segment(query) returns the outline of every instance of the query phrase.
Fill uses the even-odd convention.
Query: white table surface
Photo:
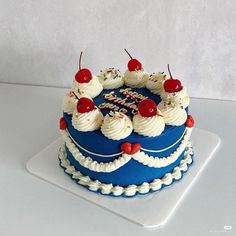
[[[31,157],[51,143],[59,136],[58,121],[61,114],[61,101],[66,91],[65,89],[5,84],[0,84],[0,107],[1,111],[0,130],[0,235],[6,236],[65,235],[94,235],[98,236],[113,235],[171,235],[210,235],[225,233],[224,226],[231,226],[233,230],[225,230],[235,236],[236,228],[236,171],[235,131],[236,115],[236,102],[201,99],[191,99],[191,112],[195,118],[197,127],[209,130],[219,135],[222,140],[221,146],[198,180],[183,201],[183,203],[165,226],[156,230],[147,230],[100,208],[29,174],[26,169],[25,164]]]

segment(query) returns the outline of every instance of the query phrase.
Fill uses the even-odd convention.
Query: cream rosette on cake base
[[[93,131],[99,129],[101,126],[103,120],[103,116],[100,110],[96,107],[95,108],[95,109],[91,111],[83,113],[79,113],[76,109],[73,113],[72,119],[72,123],[73,127],[79,131],[85,132],[89,131]]]
[[[169,105],[162,101],[162,102],[158,104],[158,109],[162,112],[164,120],[167,125],[178,126],[182,125],[186,122],[187,116],[187,112],[182,108],[178,106]]]
[[[88,96],[89,98],[93,98],[99,95],[103,89],[103,87],[101,83],[99,81],[97,77],[93,75],[91,80],[87,83],[78,83],[75,79],[73,83],[72,89],[76,94],[79,97],[84,96]]]
[[[145,117],[140,115],[139,113],[133,117],[133,121],[134,131],[139,134],[144,136],[153,137],[160,135],[164,130],[165,126],[165,122],[159,111],[159,115],[157,115],[150,117]]]
[[[68,114],[72,114],[76,108],[77,103],[78,99],[77,99],[72,91],[69,91],[65,97],[64,96],[62,106],[63,112],[64,112]]]
[[[146,86],[146,83],[149,77],[148,73],[146,72],[142,69],[142,70],[131,71],[127,70],[124,75],[124,79],[125,83],[128,87],[135,88],[142,88]]]
[[[162,99],[165,103],[170,104],[174,106],[179,106],[185,108],[189,106],[189,104],[190,100],[185,87],[184,87],[178,92],[171,92],[173,93],[165,92],[164,89],[160,95]]]
[[[165,74],[163,73],[165,72],[157,72],[159,73],[154,73],[150,75],[149,79],[147,81],[146,85],[147,89],[149,89],[152,93],[160,95],[163,91],[164,90],[163,85],[166,80],[170,79],[170,76],[169,76]]]
[[[111,112],[105,116],[103,123],[101,127],[101,131],[103,134],[105,136],[110,139],[114,140],[118,140],[123,139],[127,137],[132,133],[133,127],[132,122],[129,117],[124,114],[120,112]]]
[[[123,86],[124,85],[124,81],[123,76],[120,71],[120,70],[113,68],[108,68],[103,70],[102,70],[98,76],[98,78],[104,89],[115,89]]]

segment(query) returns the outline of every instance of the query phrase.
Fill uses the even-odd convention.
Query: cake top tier
[[[100,74],[96,76],[87,68],[81,68],[81,64],[82,52],[80,56],[79,70],[76,74],[73,82],[73,86],[63,100],[63,111],[68,114],[72,115],[72,124],[77,131],[88,132],[100,129],[103,135],[109,139],[118,140],[126,138],[133,132],[140,134],[138,135],[153,137],[160,135],[165,129],[165,125],[172,126],[179,126],[185,124],[187,119],[187,108],[189,104],[189,97],[186,90],[178,79],[174,79],[171,73],[169,65],[168,66],[169,76],[163,72],[159,72],[149,75],[144,69],[140,61],[134,58],[126,51],[130,57],[127,67],[127,71],[123,74],[119,69],[109,68],[100,71]]]

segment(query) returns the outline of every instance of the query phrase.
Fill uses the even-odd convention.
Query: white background
[[[77,68],[79,54],[82,49],[85,53],[83,64],[97,74],[102,67],[113,66],[125,71],[128,58],[123,50],[124,46],[137,58],[141,61],[148,72],[161,71],[166,71],[166,64],[170,63],[174,75],[183,81],[187,87],[190,95],[196,97],[236,100],[236,49],[235,45],[236,35],[236,1],[232,0],[180,0],[176,1],[166,0],[153,1],[143,0],[125,0],[121,1],[109,0],[92,0],[88,1],[76,0],[53,0],[49,1],[43,0],[34,1],[26,0],[17,1],[11,0],[0,0],[0,82],[21,83],[52,86],[70,86]]]

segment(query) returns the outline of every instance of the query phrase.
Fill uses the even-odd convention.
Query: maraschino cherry
[[[92,78],[92,74],[89,69],[85,68],[82,68],[81,70],[81,61],[83,52],[81,52],[79,60],[79,70],[76,74],[75,76],[75,80],[79,83],[88,83]]]
[[[187,128],[192,128],[193,127],[195,122],[192,116],[190,114],[189,116],[188,114],[187,119],[185,124]]]
[[[128,65],[128,70],[131,71],[135,71],[140,70],[142,69],[142,65],[137,59],[133,58],[132,57],[129,52],[125,49],[124,49],[127,54],[128,54],[131,59],[129,61],[127,67]]]
[[[93,110],[94,110],[95,106],[94,107],[94,103],[91,99],[84,97],[81,98],[80,97],[77,103],[77,111],[80,113],[84,113],[89,112]]]
[[[168,68],[169,74],[171,78],[170,79],[165,81],[163,87],[164,85],[164,90],[167,92],[171,93],[176,92],[178,92],[182,90],[182,86],[180,81],[178,79],[174,79],[171,73],[170,68],[168,63]]]
[[[65,130],[67,128],[67,124],[65,119],[62,117],[60,119],[60,128],[61,130]]]
[[[141,115],[141,116],[146,117],[151,117],[157,115],[158,111],[157,113],[157,107],[155,102],[151,99],[145,99],[141,101],[138,106],[138,110]]]

